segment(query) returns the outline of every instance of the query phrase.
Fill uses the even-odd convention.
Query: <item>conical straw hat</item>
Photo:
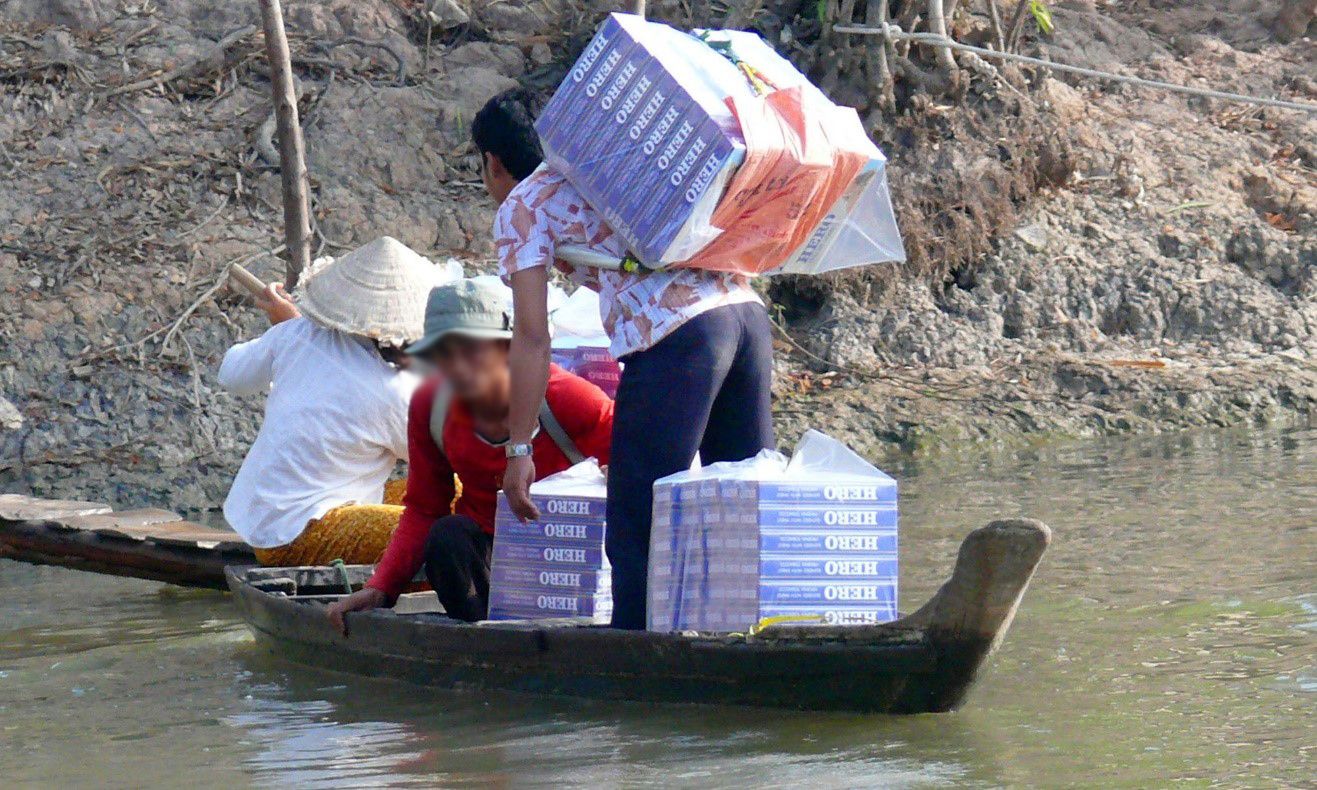
[[[325,326],[344,332],[395,344],[420,338],[424,333],[424,315],[428,294],[432,288],[453,279],[450,267],[438,266],[395,239],[385,235],[337,259],[328,257],[317,259],[303,274],[294,298],[304,315]]]

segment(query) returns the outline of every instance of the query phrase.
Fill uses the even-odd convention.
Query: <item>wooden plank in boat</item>
[[[146,527],[181,520],[181,515],[166,510],[153,508],[146,508],[70,517],[53,522],[58,526],[66,529],[99,532],[105,529],[123,533],[127,537],[140,540],[135,533]]]
[[[137,525],[130,522],[112,526],[97,527],[92,531],[102,536],[191,548],[233,550],[247,549],[246,544],[234,533],[181,520],[153,522]]]
[[[111,507],[105,503],[71,500],[51,500],[35,498],[16,494],[2,494],[0,498],[0,519],[15,521],[36,521],[59,520],[75,517],[111,513]]]
[[[246,578],[253,582],[287,577],[293,579],[299,592],[314,593],[322,589],[334,595],[342,591],[345,571],[351,585],[358,587],[364,584],[374,572],[374,565],[344,565],[341,571],[339,567],[316,566],[299,566],[252,568],[246,570]]]
[[[177,521],[148,527],[148,540],[157,544],[189,547],[194,546],[204,549],[239,550],[251,553],[251,548],[236,533],[226,530],[212,528],[186,521]]]

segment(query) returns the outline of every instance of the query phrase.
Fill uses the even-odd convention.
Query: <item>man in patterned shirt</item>
[[[513,511],[523,519],[539,518],[528,492],[536,471],[528,449],[546,386],[551,349],[546,307],[549,267],[557,267],[578,284],[599,291],[603,323],[611,339],[611,351],[625,366],[617,393],[608,484],[607,552],[612,568],[615,628],[644,629],[653,483],[656,479],[688,468],[698,451],[704,463],[741,460],[776,446],[769,407],[772,360],[771,326],[763,304],[743,276],[692,269],[633,273],[570,266],[555,258],[560,245],[579,245],[620,258],[627,252],[624,243],[561,174],[543,165],[530,94],[516,89],[492,98],[473,119],[472,136],[482,156],[485,188],[500,205],[493,227],[501,274],[514,290],[514,333],[510,356],[512,381],[510,438],[504,488]]]

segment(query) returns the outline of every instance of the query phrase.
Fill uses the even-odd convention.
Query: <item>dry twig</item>
[[[185,77],[189,77],[223,68],[230,48],[256,31],[255,26],[247,25],[226,35],[209,50],[165,72],[124,85],[112,88],[103,93],[101,98],[108,98],[157,87]]]

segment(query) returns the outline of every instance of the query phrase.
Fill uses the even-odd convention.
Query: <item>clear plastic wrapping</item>
[[[604,477],[594,458],[532,484],[531,497],[542,514],[539,521],[524,523],[510,512],[504,494],[499,493],[490,587],[489,618],[493,620],[587,617],[598,623],[609,623],[612,614],[611,571],[604,552],[606,491]]]
[[[884,156],[865,133],[855,110],[835,105],[756,34],[739,31],[699,31],[689,34],[630,15],[613,14],[605,21],[556,92],[537,123],[547,162],[561,173],[627,242],[632,253],[650,267],[684,266],[753,274],[810,273],[906,259],[887,191]]]
[[[664,478],[655,483],[648,583],[648,629],[658,631],[745,631],[766,618],[786,616],[808,623],[847,624],[886,622],[897,617],[897,482],[833,439],[816,431],[808,431],[790,460],[769,450],[743,462],[715,464]]]

